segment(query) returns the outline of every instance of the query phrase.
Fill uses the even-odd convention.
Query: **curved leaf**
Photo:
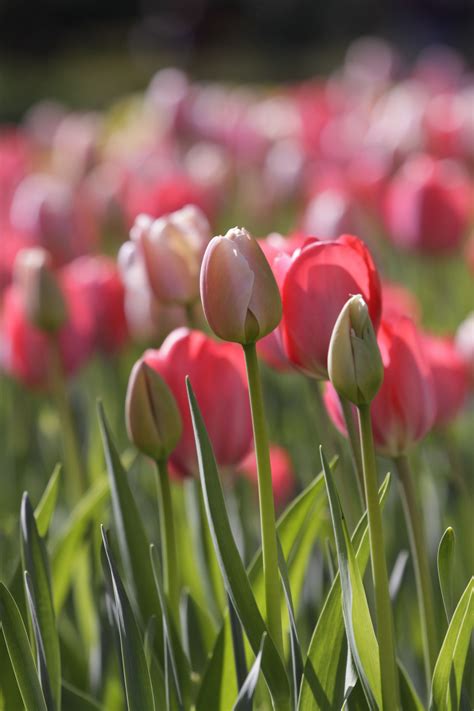
[[[3,583],[0,583],[0,620],[8,652],[23,701],[26,711],[48,711],[37,674],[25,627],[16,603],[8,590]]]
[[[438,577],[446,616],[449,624],[454,609],[453,590],[453,571],[454,559],[455,537],[454,530],[449,526],[445,531],[442,537],[438,548],[437,559]]]
[[[51,520],[56,506],[59,489],[61,470],[61,464],[57,464],[51,476],[40,500],[35,510],[35,515],[38,531],[40,536],[45,537],[48,531]]]

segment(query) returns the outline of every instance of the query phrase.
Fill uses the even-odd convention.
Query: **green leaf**
[[[448,624],[452,616],[454,608],[453,589],[453,576],[455,537],[454,530],[449,526],[445,531],[441,539],[438,549],[437,559],[438,577],[446,616]]]
[[[287,563],[293,596],[297,600],[309,556],[316,537],[324,520],[326,503],[323,474],[319,474],[290,504],[277,521],[277,531]],[[206,669],[198,698],[197,707],[198,711],[207,711],[211,702],[216,709],[227,711],[231,706],[238,692],[229,615],[227,612]],[[263,604],[264,595],[262,555],[261,548],[256,554],[248,570],[251,586],[258,604]],[[335,465],[338,458],[334,458],[331,465]]]
[[[51,684],[48,671],[44,646],[40,627],[34,601],[33,585],[28,571],[25,571],[24,578],[27,602],[32,622],[33,630],[36,644],[39,676],[41,685],[47,706],[49,711],[54,711],[56,707],[52,694],[51,688]]]
[[[297,703],[298,695],[303,672],[303,663],[301,647],[297,631],[295,613],[294,609],[287,565],[279,538],[277,538],[278,550],[278,562],[280,575],[282,582],[290,623],[290,642],[291,658],[293,699],[295,708]]]
[[[52,583],[55,611],[59,615],[65,601],[74,575],[74,566],[71,566],[71,560],[81,543],[90,524],[101,511],[109,495],[109,488],[108,481],[104,478],[98,482],[84,495],[68,518],[65,528],[51,546],[52,552],[51,556],[52,564]]]
[[[203,612],[193,598],[189,591],[186,591],[181,602],[181,623],[183,631],[184,643],[186,654],[190,661],[192,670],[200,676],[203,672],[206,664],[208,654],[208,650],[206,642],[206,636],[203,628],[204,624],[209,624],[209,622],[204,620]]]
[[[117,571],[104,529],[102,528],[103,551],[105,556],[104,567],[108,566],[107,577],[112,586],[111,595],[113,595],[115,616],[120,639],[122,666],[126,692],[128,711],[154,711],[155,707],[150,676],[145,656],[142,638],[128,598],[119,575]]]
[[[240,690],[236,701],[233,707],[233,711],[252,711],[253,707],[253,700],[259,679],[263,652],[267,635],[265,634],[262,640],[259,652],[258,653],[245,681]]]
[[[233,537],[226,509],[225,502],[213,452],[189,379],[187,379],[187,387],[195,438],[201,480],[206,510],[213,539],[228,593],[231,597],[255,656],[258,654],[261,640],[267,629],[253,594],[249,580]],[[274,644],[269,636],[262,660],[262,670],[275,704],[288,702],[290,691],[288,679],[284,665]]]
[[[401,704],[403,711],[424,711],[424,707],[416,692],[414,687],[405,669],[400,660],[397,660],[399,674],[400,696]]]
[[[66,681],[63,681],[62,686],[62,690],[63,708],[68,711],[105,711],[102,705],[90,696]]]
[[[34,624],[35,635],[38,651],[43,646],[44,660],[42,679],[48,679],[51,686],[51,692],[55,707],[61,708],[61,665],[59,645],[50,581],[49,563],[44,543],[38,532],[33,511],[27,494],[25,493],[22,500],[20,519],[21,527],[21,544],[23,568],[29,575],[27,593]],[[48,694],[43,686],[45,698],[48,702]]]
[[[191,670],[187,659],[181,645],[179,638],[169,611],[161,580],[160,569],[160,563],[158,557],[158,553],[153,543],[149,549],[151,564],[158,595],[162,612],[162,621],[165,641],[168,648],[169,658],[171,665],[172,677],[177,696],[178,702],[180,706],[186,705],[190,702],[191,696],[190,682],[191,676]]]
[[[24,711],[24,706],[7,648],[4,636],[1,631],[1,616],[0,618],[0,667],[1,671],[0,678],[0,699],[3,700],[3,708],[13,711]]]
[[[110,484],[114,522],[122,561],[126,574],[127,580],[132,585],[134,594],[144,623],[154,614],[157,619],[157,639],[163,639],[162,622],[162,613],[156,589],[150,558],[146,553],[149,547],[149,542],[124,469],[112,440],[102,405],[98,402],[98,414],[107,468]],[[156,649],[159,663],[163,665],[162,647],[160,643]]]
[[[461,695],[461,686],[470,638],[474,625],[474,576],[469,582],[460,599],[454,612],[440,651],[433,674],[430,707],[434,711],[453,711],[459,707]]]
[[[246,660],[244,640],[242,630],[242,626],[235,609],[230,596],[228,596],[228,610],[232,635],[232,639],[235,665],[236,675],[239,690],[245,682],[248,673]]]
[[[7,649],[26,711],[48,711],[37,674],[36,669],[24,624],[17,606],[13,598],[4,584],[0,582],[0,620]]]
[[[355,666],[370,708],[374,709],[381,708],[381,688],[380,671],[377,640],[374,631],[361,576],[336,489],[332,478],[332,474],[321,447],[320,449],[321,459],[324,471],[337,550],[342,591],[342,603],[344,622],[351,653]]]
[[[338,571],[333,582],[314,630],[306,659],[300,694],[299,707],[300,711],[339,711],[344,701],[344,688],[345,684],[347,648],[341,601],[341,583]],[[367,522],[367,512],[365,512],[353,533],[351,541],[356,553],[356,558],[360,574],[363,575],[369,560],[370,549]],[[389,478],[387,475],[379,491],[379,499],[382,507],[385,503],[388,491]],[[327,639],[331,639],[331,644],[327,645]]]
[[[57,464],[51,476],[40,500],[35,510],[35,515],[38,531],[40,536],[45,537],[48,531],[53,514],[56,506],[59,489],[61,470],[61,464]]]

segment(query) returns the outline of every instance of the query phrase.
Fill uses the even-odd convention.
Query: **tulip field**
[[[356,41],[332,73],[289,84],[247,85],[197,80],[176,68],[160,69],[140,93],[124,96],[103,110],[73,110],[50,98],[33,105],[15,125],[0,125],[0,711],[470,711],[474,699],[474,74],[453,49],[427,49],[409,64],[381,39]]]

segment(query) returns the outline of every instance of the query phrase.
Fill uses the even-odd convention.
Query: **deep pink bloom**
[[[371,404],[371,415],[375,444],[379,451],[390,456],[397,456],[423,437],[432,427],[436,413],[436,404],[433,380],[429,363],[425,355],[420,334],[412,321],[407,318],[399,317],[381,321],[377,337],[384,367],[384,379],[381,387]],[[325,404],[332,421],[341,432],[346,433],[339,398],[331,383],[326,383],[324,397]]]
[[[128,333],[124,304],[125,290],[116,265],[112,259],[105,256],[83,256],[74,260],[62,269],[60,278],[66,291],[74,292],[78,299],[82,299],[85,306],[89,308],[95,325],[93,339],[95,348],[106,353],[112,353],[117,351],[126,344]]]
[[[11,375],[22,381],[28,386],[44,388],[49,386],[51,374],[51,342],[47,334],[30,324],[26,316],[21,292],[17,285],[13,284],[5,291],[0,328],[1,352],[2,367]],[[68,320],[57,334],[61,364],[66,375],[73,375],[91,355],[93,346],[93,322],[89,307],[83,303],[81,296],[77,291],[73,293],[63,290],[68,310]]]
[[[2,130],[0,134],[0,229],[4,229],[4,225],[7,221],[11,200],[17,186],[29,171],[31,166],[31,147],[28,140],[21,132],[14,129]]]
[[[351,235],[344,235],[332,242],[322,242],[318,240],[309,240],[300,253],[296,252],[282,281],[283,318],[280,326],[284,347],[291,362],[310,375],[322,379],[327,379],[327,355],[332,330],[342,308],[351,295],[361,294],[367,304],[374,328],[378,327],[381,314],[381,288],[377,271],[369,251],[361,240]]]
[[[194,437],[185,384],[185,377],[189,376],[213,446],[218,465],[235,467],[249,451],[252,439],[252,427],[244,359],[242,350],[237,344],[216,341],[198,331],[181,328],[171,333],[158,350],[147,350],[142,358],[162,376],[175,396],[183,421],[183,433],[176,449],[170,458],[175,470],[183,477],[197,474],[197,463]]]
[[[435,426],[445,425],[456,417],[462,409],[465,403],[469,389],[469,375],[468,364],[458,351],[453,340],[449,337],[440,337],[424,332],[422,336],[423,351],[432,371],[436,406]]]
[[[384,220],[389,238],[399,247],[437,253],[457,249],[468,227],[472,211],[472,199],[473,191],[469,178],[462,165],[451,161],[438,161],[426,155],[418,155],[408,160],[397,173],[388,187],[384,208]]]
[[[270,445],[270,457],[272,476],[273,491],[276,505],[279,507],[283,506],[290,498],[295,488],[295,475],[291,460],[287,451],[282,447],[275,445]],[[258,485],[258,475],[255,451],[253,449],[237,467],[239,473],[245,476],[256,486]]]

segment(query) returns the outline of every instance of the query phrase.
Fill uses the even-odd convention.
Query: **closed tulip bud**
[[[182,428],[181,417],[175,399],[166,383],[157,372],[148,366],[143,360],[139,360],[132,369],[129,380],[126,397],[126,421],[127,431],[130,439],[141,452],[156,460],[164,459],[169,456],[176,446],[181,436]]]
[[[350,298],[342,310],[336,322],[330,341],[328,356],[328,368],[330,380],[339,394],[357,406],[370,403],[378,392],[383,380],[383,365],[373,326],[369,315],[368,308],[362,296],[357,295]]]
[[[228,231],[225,236],[217,236],[212,239],[205,253],[201,270],[201,298],[207,320],[214,333],[224,340],[245,344],[252,343],[262,338],[274,330],[281,320],[282,308],[280,293],[273,273],[257,241],[244,229],[236,227]]]
[[[22,294],[26,316],[30,323],[43,331],[54,332],[58,331],[65,322],[67,317],[67,312],[64,298],[59,285],[51,269],[51,257],[43,248],[22,249],[18,254],[15,264],[14,271],[15,280]]]

